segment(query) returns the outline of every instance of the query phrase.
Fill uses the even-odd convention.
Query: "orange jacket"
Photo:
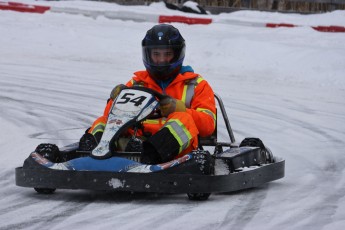
[[[186,90],[188,86],[188,83],[194,79],[195,83],[193,96],[190,103],[190,107],[186,111],[192,117],[199,132],[199,136],[209,136],[214,132],[216,123],[216,110],[214,93],[208,82],[199,75],[193,72],[186,72],[178,75],[166,88],[162,89],[149,75],[147,71],[139,71],[134,73],[134,75],[130,81],[126,85],[130,87],[134,85],[140,85],[154,90],[185,102],[186,98]],[[160,119],[144,121],[144,130],[152,133],[153,134],[159,130],[165,124],[165,117]],[[110,99],[104,111],[104,117],[108,116],[113,100]]]

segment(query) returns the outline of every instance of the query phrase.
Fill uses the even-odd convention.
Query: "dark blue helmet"
[[[176,77],[182,65],[185,55],[185,40],[177,29],[171,25],[165,24],[160,24],[155,26],[148,30],[145,37],[142,41],[142,47],[143,61],[147,71],[149,72],[150,76],[154,78],[154,79],[163,80]],[[154,61],[152,55],[152,51],[158,49],[169,50],[173,52],[173,57],[170,61],[158,63]]]

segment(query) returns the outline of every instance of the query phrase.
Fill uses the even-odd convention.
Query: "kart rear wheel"
[[[188,195],[189,200],[198,201],[204,201],[208,199],[211,194],[212,193],[190,193],[186,194]]]
[[[246,146],[255,147],[259,147],[260,149],[260,159],[261,159],[259,163],[262,164],[272,163],[274,162],[274,158],[271,151],[267,148],[265,146],[262,141],[258,138],[245,138],[240,144],[239,146],[241,147]]]
[[[35,191],[40,194],[52,194],[54,193],[56,189],[46,188],[34,188]]]

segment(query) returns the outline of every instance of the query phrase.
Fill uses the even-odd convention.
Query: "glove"
[[[171,113],[176,112],[184,112],[186,111],[186,107],[184,102],[180,100],[173,98],[169,96],[166,96],[166,97],[160,100],[160,105],[161,115],[164,117],[168,117]]]
[[[119,94],[121,91],[122,90],[126,88],[127,88],[127,86],[123,84],[118,84],[120,85],[115,86],[112,90],[110,94],[110,98],[114,100]]]

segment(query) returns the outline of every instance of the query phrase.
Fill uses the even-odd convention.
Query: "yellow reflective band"
[[[166,122],[166,118],[161,118],[159,119],[148,119],[144,121],[143,120],[143,124],[152,124],[156,125],[157,123],[157,125],[162,124],[163,126]]]
[[[145,124],[160,124],[160,121],[157,119],[148,119],[143,122]]]
[[[98,132],[104,132],[105,126],[105,124],[103,123],[99,123],[99,125],[98,123],[92,131],[91,134],[94,135]]]
[[[196,82],[199,84],[200,82],[204,80],[200,75],[199,75]]]
[[[180,153],[187,148],[190,144],[190,140],[192,139],[192,135],[190,133],[186,128],[183,123],[182,123],[177,119],[171,119],[166,123],[164,127],[167,127],[171,133],[180,145],[179,152]]]
[[[185,103],[186,103],[186,98],[188,86],[189,85],[185,84],[183,90],[182,96],[181,100]]]
[[[199,108],[197,108],[197,111],[202,112],[203,112],[209,115],[213,118],[214,122],[214,126],[216,123],[216,114],[215,114],[211,111],[207,109]]]

